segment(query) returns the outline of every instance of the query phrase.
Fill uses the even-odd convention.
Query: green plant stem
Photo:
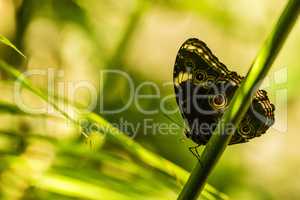
[[[124,56],[126,55],[129,45],[132,40],[140,22],[148,9],[150,5],[150,1],[149,3],[148,0],[138,0],[136,6],[133,11],[129,17],[128,23],[126,25],[122,35],[121,36],[120,40],[112,56],[107,62],[107,67],[111,67],[115,68],[117,67],[119,69],[123,67],[122,65],[124,61]]]
[[[281,48],[296,20],[299,13],[300,4],[300,0],[290,0],[282,13],[273,30],[256,57],[245,79],[235,94],[228,109],[224,114],[201,156],[201,165],[199,162],[193,170],[188,180],[180,194],[177,200],[190,200],[197,199],[203,188],[209,175],[225,150],[235,130],[232,129],[225,132],[225,125],[229,124],[237,127],[250,105],[253,92],[257,90],[258,87],[266,75]]]

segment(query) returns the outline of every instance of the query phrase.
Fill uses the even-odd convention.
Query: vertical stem
[[[126,54],[127,49],[130,43],[133,38],[135,32],[138,27],[139,24],[147,10],[150,3],[146,0],[139,0],[135,3],[137,4],[135,7],[128,20],[128,22],[122,35],[115,51],[112,56],[108,61],[107,64],[109,68],[113,67],[113,68],[117,67],[118,69],[124,67],[120,65],[122,65],[124,60],[124,57]]]
[[[124,69],[124,58],[127,52],[129,45],[133,38],[134,34],[138,27],[138,26],[144,15],[150,6],[151,5],[149,1],[147,0],[137,0],[134,9],[129,18],[124,31],[116,48],[114,52],[110,58],[106,60],[105,64],[105,68],[110,69],[115,69],[120,70]],[[101,99],[101,96],[105,97],[103,96],[109,97],[105,99],[110,99],[110,102],[106,101],[102,102],[102,104],[108,107],[111,105],[117,103],[113,101],[112,102],[108,95],[111,93],[106,91],[110,91],[111,86],[111,82],[115,81],[113,80],[112,76],[108,76],[103,78],[105,80],[101,80],[102,85],[98,94],[98,98],[96,99]],[[98,104],[96,107],[97,109],[93,111],[101,115],[100,110],[101,105],[99,101],[98,100]]]
[[[250,105],[251,101],[252,92],[256,90],[266,75],[279,52],[291,29],[296,21],[299,12],[300,4],[300,0],[290,0],[283,11],[274,28],[256,57],[245,79],[235,94],[228,109],[224,114],[201,156],[201,165],[199,162],[193,170],[188,180],[180,194],[177,200],[190,200],[197,199],[203,188],[209,175],[225,150],[235,130],[224,130],[225,125],[230,124],[237,127]]]

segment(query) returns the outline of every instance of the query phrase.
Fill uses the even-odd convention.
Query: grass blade
[[[16,51],[18,53],[24,58],[26,59],[26,56],[14,45],[5,37],[1,35],[0,36],[0,42],[10,47]]]
[[[159,170],[177,179],[182,185],[188,178],[188,172],[171,162],[159,156],[144,148],[140,145],[134,141],[112,125],[107,121],[100,116],[94,113],[91,113],[80,116],[80,118],[87,119],[88,121],[97,123],[103,131],[102,133],[107,135],[106,137],[109,141],[119,145],[135,156],[147,165]],[[75,126],[79,126],[78,120],[74,118],[59,107],[56,101],[52,97],[48,97],[47,93],[36,87],[19,71],[14,68],[3,61],[0,60],[0,69],[4,70],[8,74],[18,80],[23,86],[36,95],[51,105],[59,112],[72,122]],[[217,191],[215,188],[206,183],[204,191],[202,195],[208,199],[211,199],[212,193],[220,199],[227,199],[227,196]]]
[[[73,117],[64,111],[64,110],[59,107],[53,98],[49,98],[47,94],[38,88],[33,85],[22,73],[6,63],[4,61],[0,60],[0,68],[13,77],[23,86],[33,93],[41,98],[51,105],[55,109],[68,119],[76,124],[78,124],[77,123]]]

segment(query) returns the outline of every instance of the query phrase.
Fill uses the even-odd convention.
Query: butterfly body
[[[197,39],[193,38],[187,40],[181,47],[177,55],[173,73],[174,83],[174,87],[176,95],[176,100],[182,115],[190,129],[186,132],[186,136],[190,138],[199,145],[203,145],[207,143],[224,112],[228,107],[229,103],[240,84],[243,78],[236,73],[231,71],[215,57],[205,43]],[[258,90],[253,97],[252,103],[237,129],[229,124],[222,128],[228,129],[233,128],[236,130],[230,142],[232,144],[243,143],[266,132],[266,131],[274,122],[274,114],[275,106],[268,100],[267,93],[263,90]]]

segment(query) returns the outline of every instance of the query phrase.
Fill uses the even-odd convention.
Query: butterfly
[[[176,96],[176,101],[182,116],[188,127],[185,133],[187,137],[191,139],[199,145],[206,145],[224,112],[227,108],[236,90],[237,90],[244,78],[235,72],[228,70],[226,66],[218,60],[218,59],[207,46],[205,43],[195,38],[191,38],[184,42],[180,48],[176,58],[173,75],[174,88]],[[228,145],[244,143],[255,137],[259,137],[266,132],[268,128],[274,124],[274,115],[275,107],[270,101],[265,90],[258,90],[253,95],[251,105],[244,116],[241,122],[237,128],[228,126],[223,128],[234,128],[235,131]]]

